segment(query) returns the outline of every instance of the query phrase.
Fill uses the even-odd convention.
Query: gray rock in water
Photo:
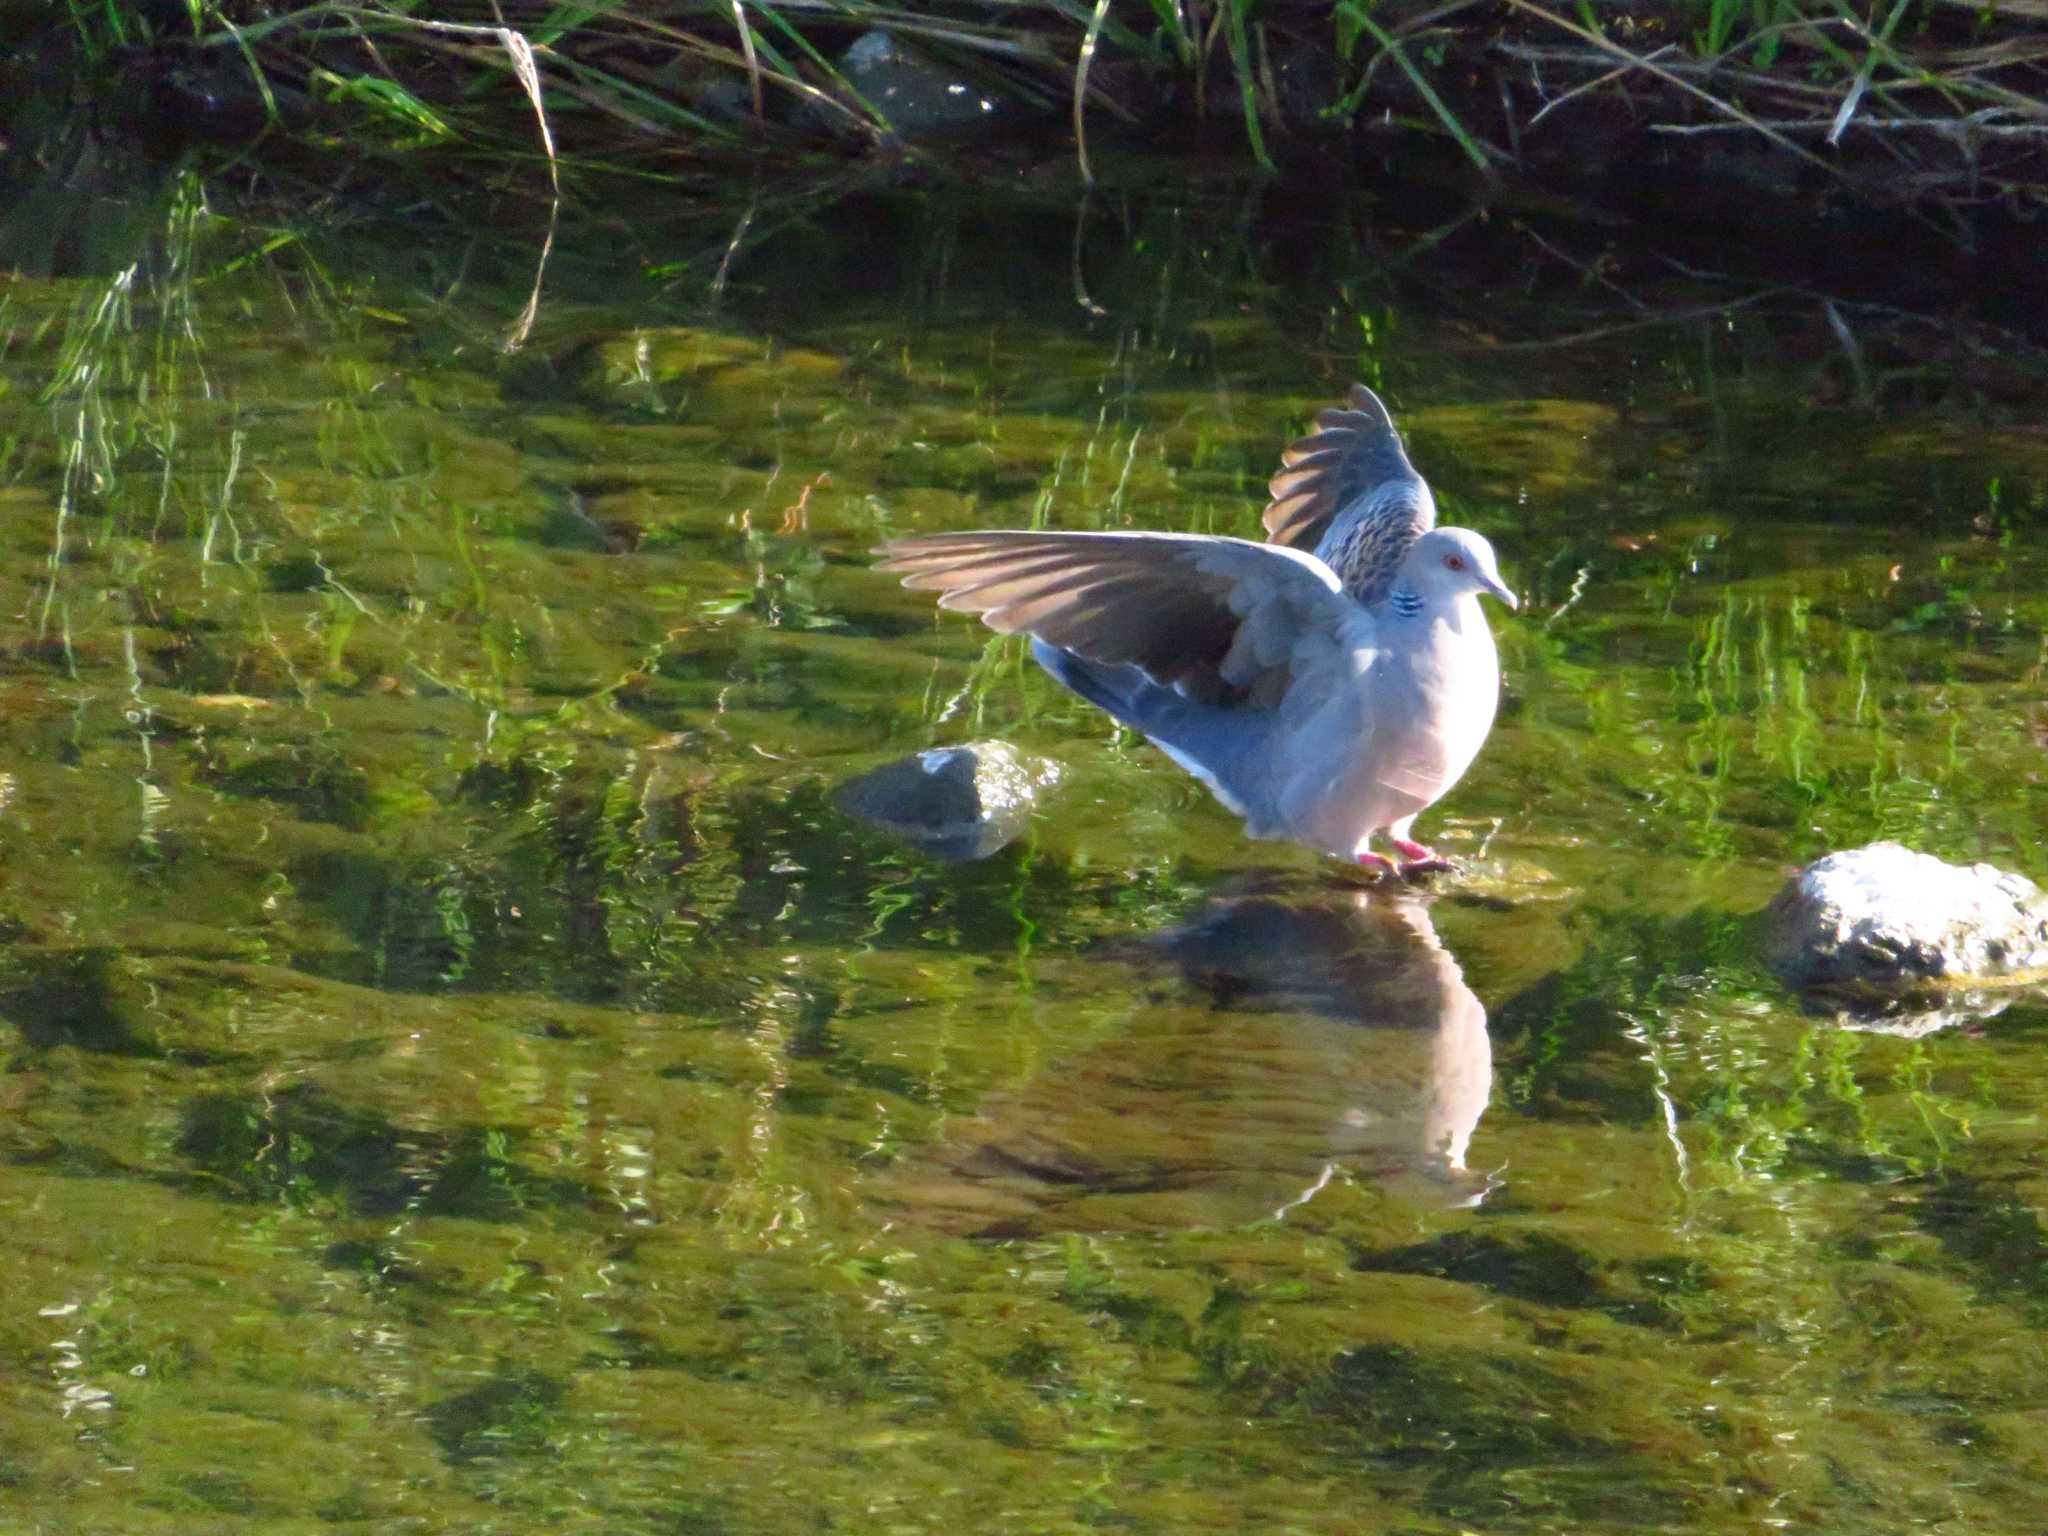
[[[966,861],[989,856],[1023,832],[1039,791],[1058,779],[1058,766],[996,741],[927,750],[885,765],[846,783],[835,794],[835,803],[843,811],[940,859]]]
[[[847,80],[884,116],[895,133],[910,138],[937,133],[952,133],[1006,121],[1016,115],[1016,103],[997,87],[970,78],[878,28],[861,35],[844,53],[839,65]]]
[[[1769,962],[1787,981],[1802,988],[1889,998],[1940,987],[2019,983],[2048,978],[2048,898],[2029,880],[1983,863],[1959,867],[1888,841],[1826,856],[1796,874],[1765,911],[1765,943]]]

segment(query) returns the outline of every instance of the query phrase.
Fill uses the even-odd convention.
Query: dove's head
[[[1401,584],[1426,599],[1451,599],[1466,594],[1491,594],[1512,610],[1519,607],[1518,599],[1501,578],[1492,546],[1483,536],[1466,528],[1444,527],[1431,530],[1417,539],[1404,558]]]

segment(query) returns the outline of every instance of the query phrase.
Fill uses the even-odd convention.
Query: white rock
[[[1825,856],[1798,873],[1774,899],[1765,913],[1767,955],[1774,968],[1795,986],[1897,995],[1929,986],[2024,980],[2030,972],[2048,972],[2048,900],[2031,880],[1984,863],[1959,867],[1888,841]]]

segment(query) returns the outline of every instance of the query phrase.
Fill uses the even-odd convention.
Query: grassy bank
[[[1107,141],[1235,147],[1267,163],[1383,148],[1388,135],[1419,134],[1451,145],[1484,175],[1518,169],[1582,180],[1586,164],[1726,169],[1780,189],[1845,189],[1861,201],[1960,210],[1993,202],[2040,206],[2048,180],[2048,0],[1642,0],[1341,0],[1335,5],[1270,0],[1024,0],[1008,5],[821,0],[635,0],[254,4],[201,0],[73,0],[68,8],[0,10],[0,28],[41,62],[60,49],[89,72],[87,92],[170,133],[237,140],[270,132],[395,153],[457,147],[641,165],[738,152],[795,157],[934,141],[1070,154],[1089,178]]]

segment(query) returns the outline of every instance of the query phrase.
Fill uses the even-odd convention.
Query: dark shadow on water
[[[1131,968],[1131,978],[1104,983],[1137,993],[1129,1026],[1106,1044],[1059,1063],[1016,1092],[991,1099],[944,1143],[877,1178],[876,1191],[916,1221],[982,1236],[1011,1237],[1060,1230],[1173,1229],[1285,1218],[1337,1179],[1369,1180],[1425,1206],[1478,1204],[1489,1185],[1466,1166],[1466,1150],[1492,1091],[1492,1060],[1484,1007],[1435,933],[1425,905],[1408,894],[1255,887],[1216,896],[1186,924],[1103,952]]]
[[[1531,1401],[1569,1401],[1570,1388],[1560,1376],[1526,1363],[1470,1362],[1392,1344],[1369,1344],[1339,1352],[1326,1375],[1311,1386],[1304,1406],[1332,1433],[1357,1437],[1363,1455],[1382,1464],[1430,1469],[1423,1504],[1443,1517],[1474,1522],[1535,1514],[1602,1523],[1604,1528],[1674,1529],[1693,1503],[1690,1493],[1625,1444],[1578,1429],[1571,1415],[1527,1411]]]
[[[1571,1244],[1543,1232],[1505,1233],[1466,1230],[1391,1249],[1354,1248],[1353,1267],[1365,1272],[1432,1276],[1478,1287],[1494,1294],[1541,1306],[1598,1311],[1619,1321],[1648,1326],[1673,1326],[1681,1313],[1672,1301],[1704,1291],[1709,1273],[1698,1261],[1676,1258],[1642,1260],[1627,1266],[1610,1265]]]
[[[1701,908],[1673,919],[1656,913],[1588,907],[1584,917],[1588,940],[1574,960],[1503,1001],[1496,1010],[1492,1035],[1512,1067],[1504,1068],[1505,1098],[1514,1109],[1540,1118],[1640,1126],[1660,1113],[1643,1052],[1630,1036],[1662,1011],[1711,992],[1730,996],[1747,990],[1775,997],[1778,990],[1756,958],[1748,917]]]
[[[346,1108],[312,1085],[300,1085],[267,1095],[222,1093],[197,1096],[184,1107],[175,1149],[182,1158],[209,1177],[204,1187],[249,1200],[302,1204],[335,1199],[357,1214],[390,1215],[404,1210],[490,1221],[523,1220],[539,1210],[590,1205],[591,1193],[570,1180],[536,1174],[515,1161],[505,1137],[487,1127],[468,1127],[448,1134],[403,1130],[380,1116]]]
[[[560,1413],[567,1394],[563,1383],[538,1372],[497,1375],[474,1388],[427,1406],[425,1414],[429,1433],[448,1462],[458,1465],[487,1459],[534,1456],[549,1453],[551,1437],[560,1426]]]
[[[321,1254],[320,1261],[324,1267],[335,1272],[354,1276],[368,1283],[392,1287],[422,1284],[425,1279],[421,1271],[383,1244],[363,1239],[342,1239],[331,1244]]]
[[[463,946],[476,946],[480,927],[485,942],[495,935],[484,914],[452,924],[435,877],[446,878],[446,869],[428,870],[364,852],[331,850],[309,858],[294,871],[300,888],[323,907],[358,946],[354,952],[295,956],[298,968],[336,980],[397,991],[440,991],[471,958]]]
[[[2048,1236],[2040,1211],[2027,1199],[2019,1182],[1954,1175],[1920,1181],[1897,1197],[1917,1225],[1941,1244],[1946,1259],[1969,1275],[1983,1300],[2013,1306],[2025,1313],[2036,1328],[2048,1323]]]
[[[28,1046],[40,1050],[67,1046],[115,1055],[158,1056],[163,1052],[146,1031],[139,1028],[121,994],[116,973],[118,953],[104,948],[57,952],[17,951],[10,967],[15,973],[0,991],[0,1017],[17,1027]]]
[[[363,772],[339,753],[320,745],[238,758],[223,755],[210,765],[207,776],[214,788],[226,795],[267,801],[287,807],[306,820],[334,825],[349,830],[360,830],[368,823],[370,787]]]

